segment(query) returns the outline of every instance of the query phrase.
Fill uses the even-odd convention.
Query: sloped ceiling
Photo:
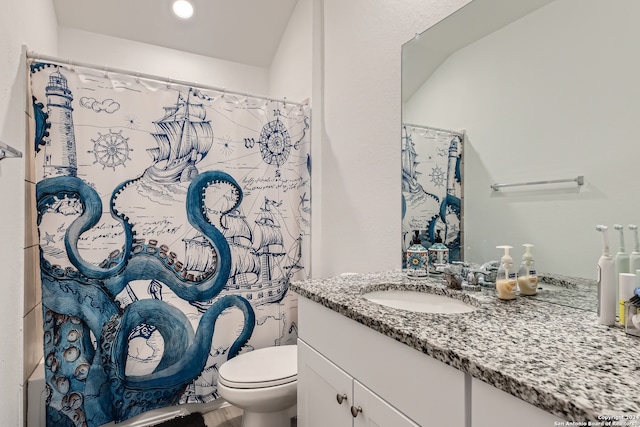
[[[174,16],[171,10],[172,0],[53,0],[58,23],[62,26],[193,53],[259,67],[269,67],[298,0],[192,0],[196,14],[188,20],[182,20]]]

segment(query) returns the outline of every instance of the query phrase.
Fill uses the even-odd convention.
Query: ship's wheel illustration
[[[276,119],[268,123],[264,126],[260,135],[260,141],[258,142],[260,146],[260,150],[264,161],[269,164],[275,164],[279,167],[287,161],[292,146],[288,131],[282,122],[277,117]]]
[[[91,140],[94,144],[94,149],[88,152],[93,153],[96,159],[94,163],[99,163],[103,165],[103,169],[107,167],[112,167],[115,171],[115,167],[119,165],[125,165],[126,160],[131,160],[129,157],[129,152],[133,150],[128,145],[128,138],[123,137],[121,132],[114,132],[110,130],[109,133],[103,135],[98,132],[99,136],[96,140]]]
[[[440,187],[444,186],[446,177],[445,174],[444,170],[441,169],[439,165],[435,166],[437,167],[432,168],[432,172],[428,175],[431,177],[431,181],[436,187]]]

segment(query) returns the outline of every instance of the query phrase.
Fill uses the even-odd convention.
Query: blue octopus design
[[[197,175],[188,188],[186,203],[187,217],[190,224],[210,240],[218,254],[216,268],[198,277],[188,274],[165,245],[157,247],[157,242],[135,238],[135,231],[126,216],[116,210],[115,201],[119,194],[135,180],[126,181],[114,189],[110,201],[110,213],[124,228],[125,243],[121,251],[115,251],[98,266],[84,260],[78,248],[79,237],[98,223],[102,214],[102,202],[94,189],[77,177],[62,176],[46,179],[37,184],[38,225],[54,201],[74,197],[82,206],[81,213],[66,230],[64,241],[68,257],[73,267],[62,268],[47,261],[41,252],[43,303],[45,366],[48,398],[47,411],[47,426],[98,426],[113,420],[119,422],[149,410],[175,404],[189,383],[199,376],[207,360],[217,319],[226,308],[235,307],[243,313],[244,325],[228,352],[228,358],[234,357],[249,340],[255,325],[255,314],[248,301],[236,295],[225,295],[216,300],[202,316],[195,332],[186,316],[176,308],[160,300],[150,299],[135,301],[122,309],[114,297],[131,281],[155,279],[164,283],[179,297],[189,302],[210,300],[219,294],[228,278],[231,267],[231,253],[224,235],[208,218],[205,203],[205,191],[209,185],[223,183],[232,187],[236,200],[222,216],[237,208],[242,203],[242,190],[232,176],[220,171],[207,171]],[[159,332],[164,340],[164,351],[158,364],[151,373],[133,376],[125,372],[130,333],[141,325],[149,325]],[[54,407],[49,404],[53,398],[59,403]]]

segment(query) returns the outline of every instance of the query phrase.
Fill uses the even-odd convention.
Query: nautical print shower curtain
[[[216,398],[217,369],[225,360],[260,347],[295,343],[297,335],[297,299],[288,289],[289,282],[308,277],[310,170],[309,116],[307,107],[89,69],[34,61],[29,63],[32,104],[30,131],[36,154],[37,203],[44,324],[44,348],[47,391],[47,422],[49,426],[97,426],[114,420],[119,422],[152,409],[183,403],[206,402]]]
[[[402,128],[402,222],[403,266],[406,265],[405,254],[415,230],[418,230],[422,245],[428,247],[437,242],[443,242],[449,249],[450,261],[461,261],[461,205],[462,184],[461,163],[463,152],[463,140],[459,134],[426,127],[404,124]]]

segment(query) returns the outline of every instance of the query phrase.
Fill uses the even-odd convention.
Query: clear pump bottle
[[[630,255],[629,262],[629,273],[635,274],[636,270],[640,270],[640,242],[638,236],[638,226],[635,224],[629,224],[628,227],[633,233],[634,239],[634,248]]]
[[[503,245],[501,246],[497,246],[498,249],[504,249],[504,254],[500,261],[500,265],[497,272],[496,281],[496,290],[498,298],[502,300],[512,300],[516,298],[516,272],[513,264],[513,260],[508,251],[513,248],[511,246]]]
[[[615,223],[614,228],[615,230],[619,231],[620,244],[619,249],[614,258],[615,267],[616,289],[616,301],[620,300],[619,299],[620,279],[620,274],[630,273],[630,257],[625,248],[624,237],[624,226]],[[619,316],[618,308],[620,307],[616,306],[616,312]]]
[[[535,245],[529,244],[522,244],[525,248],[525,252],[523,255],[521,264],[517,276],[518,287],[521,295],[529,296],[537,294],[538,280],[535,266],[535,262],[530,249]]]

